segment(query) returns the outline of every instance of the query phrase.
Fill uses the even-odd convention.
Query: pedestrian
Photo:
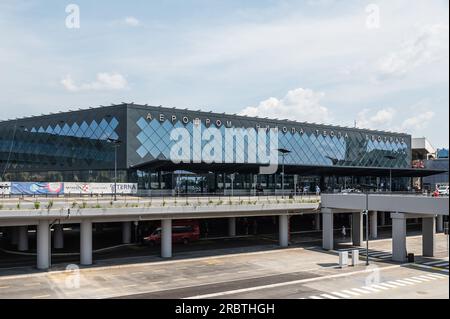
[[[342,228],[342,234],[344,240],[346,237],[346,229],[344,225]]]
[[[319,196],[321,192],[321,190],[319,186],[317,184],[316,189],[316,195]]]

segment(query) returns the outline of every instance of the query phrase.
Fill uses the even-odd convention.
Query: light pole
[[[282,195],[284,199],[284,184],[285,166],[285,156],[290,153],[291,153],[291,151],[286,149],[280,148],[276,150],[280,153],[281,153],[282,157]]]
[[[389,169],[390,173],[390,180],[389,182],[390,192],[392,192],[392,169],[391,165]],[[393,155],[385,155],[384,158],[391,160],[391,161],[397,159],[397,157]]]
[[[119,139],[115,139],[107,138],[108,142],[112,143],[115,151],[114,170],[114,201],[117,201],[117,148],[120,146],[121,142]]]
[[[366,207],[364,211],[363,212],[363,216],[367,217],[366,218],[365,222],[366,228],[366,266],[370,265],[369,264],[369,191],[374,187],[371,185],[364,185],[364,184],[360,186],[365,190],[366,200]]]

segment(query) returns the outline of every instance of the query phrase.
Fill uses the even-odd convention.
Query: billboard
[[[11,183],[9,182],[0,182],[0,195],[9,195],[11,190]]]
[[[64,193],[67,194],[114,194],[114,183],[64,183]],[[137,183],[117,183],[117,194],[136,194],[138,189]]]
[[[15,195],[19,195],[23,194],[28,195],[55,195],[64,194],[64,183],[50,183],[44,182],[40,183],[24,182],[11,182],[11,194]]]

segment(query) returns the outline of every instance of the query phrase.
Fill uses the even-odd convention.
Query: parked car
[[[449,186],[440,186],[437,190],[439,194],[439,195],[444,196],[448,196],[449,194]]]
[[[181,243],[188,244],[189,242],[198,241],[200,238],[200,229],[198,221],[174,221],[172,225],[172,243]],[[143,238],[144,243],[150,245],[157,245],[161,243],[161,227],[157,227],[149,236]]]

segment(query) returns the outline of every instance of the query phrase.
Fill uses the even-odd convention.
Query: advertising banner
[[[63,183],[47,183],[45,182],[41,183],[19,182],[11,182],[11,194],[16,195],[24,194],[27,195],[51,195],[64,194],[64,187]]]
[[[0,195],[9,195],[11,190],[11,183],[9,182],[0,182]]]
[[[114,194],[114,183],[64,183],[64,190],[65,194]],[[136,194],[138,188],[137,184],[133,183],[117,183],[117,194]]]

